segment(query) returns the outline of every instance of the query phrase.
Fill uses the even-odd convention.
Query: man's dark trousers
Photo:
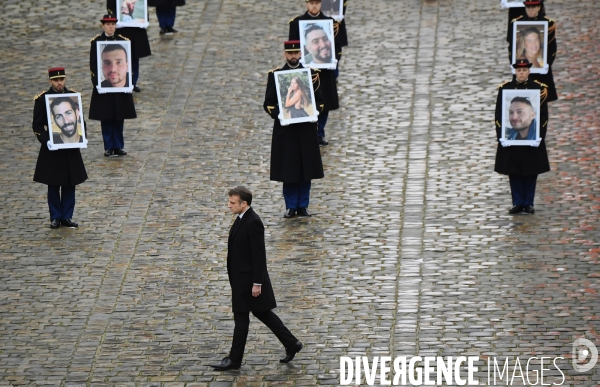
[[[122,149],[124,148],[124,139],[123,135],[124,127],[124,120],[111,120],[107,121],[101,121],[101,127],[105,150]]]
[[[243,313],[234,313],[234,318],[235,326],[231,350],[229,356],[232,362],[240,362],[242,361],[249,328],[249,312]],[[252,314],[271,330],[286,349],[294,346],[299,340],[286,328],[281,320],[276,314],[270,310],[263,312],[252,312]]]
[[[513,205],[529,206],[534,204],[534,200],[535,192],[536,187],[537,175],[526,176],[510,175],[509,178],[513,203]]]
[[[64,220],[71,219],[73,216],[75,204],[75,186],[56,186],[48,185],[48,202],[51,220],[57,219],[60,220]]]

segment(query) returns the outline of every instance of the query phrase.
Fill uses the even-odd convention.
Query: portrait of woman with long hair
[[[540,68],[544,67],[544,59],[541,35],[539,29],[531,27],[521,31],[517,48],[517,59],[528,59],[530,63],[532,63],[534,68]]]
[[[290,82],[285,100],[285,107],[291,118],[296,118],[307,117],[310,115],[305,111],[304,107],[310,103],[310,92],[300,77],[294,75]]]

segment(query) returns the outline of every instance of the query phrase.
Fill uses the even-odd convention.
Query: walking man
[[[287,329],[277,315],[271,310],[277,306],[267,269],[264,236],[264,226],[260,218],[250,206],[252,202],[252,194],[247,188],[240,186],[232,189],[228,193],[229,197],[228,206],[232,213],[237,215],[236,219],[230,230],[228,242],[227,269],[230,284],[232,291],[232,306],[235,324],[232,344],[230,354],[218,363],[210,365],[218,370],[240,369],[242,361],[249,328],[249,316],[250,312],[272,331],[285,348],[286,356],[280,359],[281,364],[290,362],[303,347],[302,343]]]

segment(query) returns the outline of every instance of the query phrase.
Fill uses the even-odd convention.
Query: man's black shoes
[[[224,371],[232,369],[239,369],[241,366],[241,362],[233,362],[229,357],[225,357],[219,362],[221,363],[211,364],[211,367],[215,368],[215,369],[220,371]]]
[[[139,92],[137,93],[141,92],[141,90],[138,86],[134,86],[133,91],[135,92]]]
[[[72,228],[77,228],[78,226],[78,224],[70,219],[65,219],[67,220],[63,220],[60,222],[63,227]]]
[[[297,210],[297,215],[300,216],[306,217],[310,217],[311,215],[308,211],[306,207],[305,207]]]
[[[515,205],[509,210],[509,214],[533,214],[535,213],[533,205],[521,206],[523,205]]]
[[[509,214],[518,214],[522,212],[523,210],[523,206],[519,205],[515,205],[509,210]]]
[[[533,205],[529,205],[524,207],[522,213],[525,214],[534,214],[534,207]]]
[[[109,157],[112,156],[113,152],[113,150],[111,149],[107,149],[109,150],[105,150],[104,155],[105,157]]]
[[[113,150],[114,155],[119,156],[123,156],[127,155],[127,153],[124,149],[120,149],[118,148]]]
[[[297,341],[295,345],[292,347],[288,349],[286,349],[286,355],[285,357],[280,359],[280,363],[288,363],[293,360],[296,354],[302,350],[303,346],[303,344],[299,341]]]
[[[286,209],[285,213],[284,214],[284,218],[291,218],[295,216],[296,214],[296,210],[292,209]]]
[[[61,224],[61,221],[58,219],[54,219],[50,221],[52,222],[51,223],[50,228],[55,229],[60,228]]]
[[[319,146],[325,146],[329,144],[329,142],[324,139],[326,138],[319,136],[318,138],[318,142]]]

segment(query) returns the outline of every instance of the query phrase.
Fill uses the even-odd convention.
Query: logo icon
[[[583,338],[579,338],[574,341],[572,347],[572,364],[575,371],[580,373],[589,371],[595,366],[598,360],[598,350],[596,346],[589,340]],[[591,355],[587,364],[582,364],[588,359],[588,355]],[[581,347],[587,347],[584,349]]]

